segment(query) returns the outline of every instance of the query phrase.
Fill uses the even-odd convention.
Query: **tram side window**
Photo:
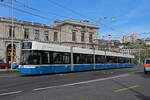
[[[81,64],[82,63],[81,54],[74,54],[74,63],[77,64]]]
[[[113,58],[112,56],[107,56],[107,63],[114,63]]]
[[[51,63],[50,60],[50,56],[51,58],[50,52],[43,52],[42,55],[42,64],[50,64]]]
[[[132,59],[130,58],[129,57],[130,63],[132,63]]]
[[[124,63],[124,58],[120,57],[118,59],[119,64],[120,63]]]
[[[78,64],[79,60],[80,60],[78,55],[74,53],[73,56],[73,62],[76,64]]]
[[[130,63],[132,63],[132,59],[130,57]]]
[[[93,62],[93,55],[81,54],[74,54],[74,63],[77,64],[92,64]]]
[[[127,58],[123,58],[124,62],[122,63],[127,63]]]
[[[125,63],[130,63],[130,59],[128,58],[124,58],[126,59]]]
[[[74,54],[74,63],[77,64],[83,64],[84,62],[82,58],[83,58],[82,55],[83,54]]]
[[[36,51],[32,51],[30,56],[29,57],[29,64],[35,64],[33,65],[37,64],[41,64],[41,53]]]
[[[100,58],[97,54],[95,57],[95,62],[96,64],[100,62]]]
[[[133,59],[131,57],[130,59],[130,63],[133,63]]]
[[[85,58],[83,58],[87,56],[83,54],[80,54],[80,60],[81,58],[80,63],[81,64],[85,64],[86,62]]]
[[[97,55],[95,57],[95,62],[97,63],[101,63],[101,56]]]
[[[70,64],[70,53],[57,52],[53,52],[53,58],[52,56],[53,60],[53,63],[56,64]]]
[[[118,57],[113,57],[113,63],[118,63]]]
[[[56,64],[61,64],[61,60],[62,58],[60,53],[58,53],[54,52],[53,55],[53,63]]]
[[[93,64],[93,55],[87,55],[87,63],[89,64]],[[84,57],[83,59],[85,59]]]
[[[70,54],[68,53],[62,53],[62,64],[70,64]]]

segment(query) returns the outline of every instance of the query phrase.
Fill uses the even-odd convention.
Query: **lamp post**
[[[94,70],[96,69],[95,60],[95,44],[93,44],[93,58]]]
[[[107,62],[107,55],[106,57],[107,53],[106,55],[107,52],[105,47],[105,63],[104,64],[108,63]]]
[[[138,61],[139,59],[139,64],[141,64],[141,60],[140,57],[141,59],[140,52],[140,47],[139,50],[139,57]]]
[[[70,47],[71,57],[71,71],[73,71],[73,47],[74,47],[76,46],[72,46]]]
[[[108,42],[109,40],[108,45],[108,50],[112,49],[111,48],[111,35],[109,33],[108,38],[109,39]]]
[[[13,19],[11,19],[12,23],[11,22],[12,26],[11,29],[12,27],[11,32],[11,70],[13,67],[13,63],[14,59],[13,55],[14,57],[13,53],[13,49],[14,49],[13,45],[13,41],[14,29],[14,13],[13,4],[13,0],[11,0],[12,11],[11,15],[12,14],[11,18]]]
[[[11,19],[12,17],[11,22],[12,25],[11,30],[11,70],[13,66],[13,41],[14,27],[14,11],[13,4],[13,0],[11,0],[11,9],[12,7],[11,12]],[[4,2],[4,0],[0,0],[0,2]]]

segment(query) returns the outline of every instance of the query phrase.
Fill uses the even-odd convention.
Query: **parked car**
[[[0,69],[12,68],[11,67],[11,65],[7,63],[4,63],[1,59],[0,61]]]

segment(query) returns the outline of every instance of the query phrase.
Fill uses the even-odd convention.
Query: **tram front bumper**
[[[18,69],[19,74],[40,74],[36,68],[37,67],[31,66],[26,66],[22,65],[24,66],[20,65]]]

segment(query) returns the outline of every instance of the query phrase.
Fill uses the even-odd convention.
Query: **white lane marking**
[[[129,74],[122,74],[124,75],[120,75],[112,77],[104,78],[92,80],[80,82],[68,84],[61,85],[48,87],[41,88],[33,89],[33,91],[35,91],[47,89],[55,88],[64,87],[76,85],[83,84],[85,84],[93,82],[101,81],[108,80],[116,78],[129,76]]]
[[[13,94],[17,94],[23,91],[14,91],[16,92],[12,92],[4,93],[0,94],[0,96],[10,95]]]

